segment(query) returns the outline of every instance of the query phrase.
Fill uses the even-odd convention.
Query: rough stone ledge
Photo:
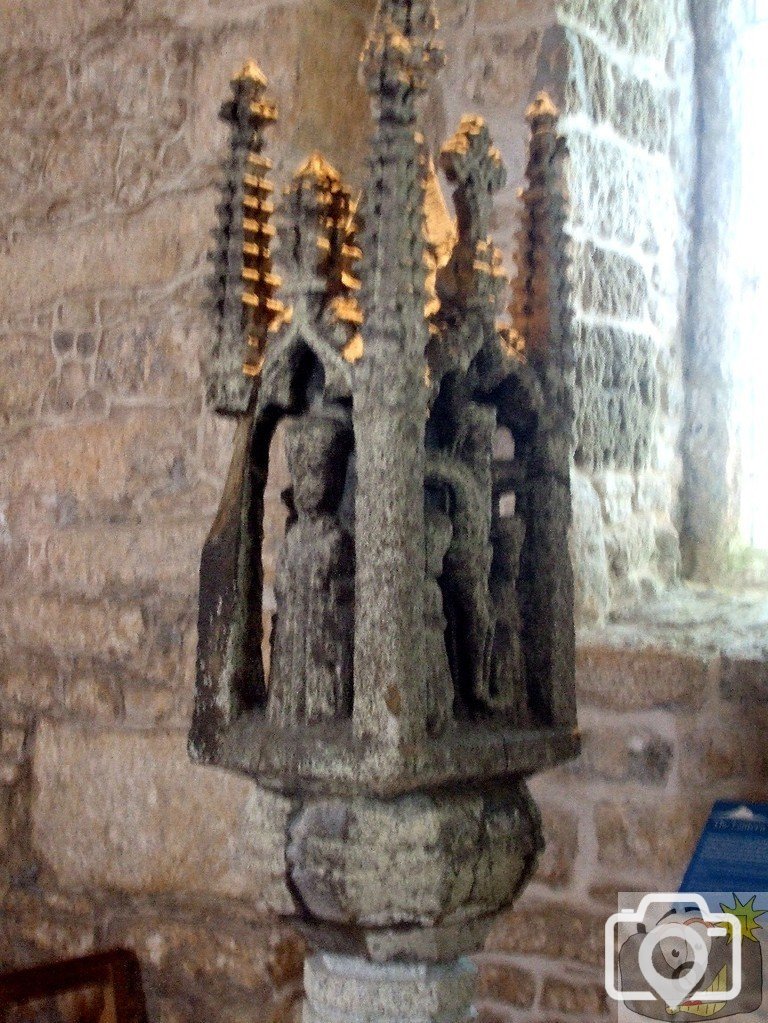
[[[581,628],[577,636],[577,644],[582,647],[605,644],[618,648],[655,647],[683,653],[706,655],[726,654],[736,658],[746,656],[749,650],[768,658],[768,589],[750,589],[738,592],[691,584],[678,587],[657,598],[631,603],[615,608],[608,623],[602,626]]]
[[[502,777],[524,777],[572,759],[579,751],[578,732],[569,727],[528,730],[460,722],[442,737],[440,743],[420,748],[401,748],[353,739],[349,721],[284,734],[255,716],[242,719],[219,737],[220,747],[213,755],[191,749],[191,755],[202,763],[209,761],[259,779],[261,784],[284,791],[300,791],[311,794],[358,794],[387,798],[418,789],[436,788],[449,783],[482,781]]]
[[[654,600],[628,605],[613,611],[607,624],[582,628],[577,635],[577,686],[583,704],[592,704],[627,711],[659,707],[700,706],[709,696],[734,701],[767,702],[768,694],[768,591],[755,589],[737,593],[691,585],[678,588]]]

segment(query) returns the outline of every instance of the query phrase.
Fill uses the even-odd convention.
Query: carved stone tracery
[[[351,432],[343,420],[307,414],[290,419],[286,431],[286,451],[291,478],[290,505],[291,515],[277,573],[276,586],[277,610],[273,633],[267,709],[269,720],[284,726],[350,717],[352,701],[352,649],[354,614],[354,542],[337,515],[351,448]]]
[[[571,369],[561,141],[556,134],[556,113],[544,96],[531,108],[532,146],[512,328],[503,317],[508,278],[490,232],[494,195],[507,181],[503,162],[482,118],[467,115],[440,153],[440,165],[452,187],[457,219],[451,219],[430,155],[417,128],[416,99],[442,61],[431,3],[382,0],[361,64],[377,116],[360,243],[360,211],[337,171],[317,152],[300,167],[285,192],[279,223],[282,283],[272,268],[271,186],[264,177],[263,127],[276,116],[259,69],[249,63],[233,82],[234,99],[222,113],[234,126],[229,171],[242,170],[242,183],[227,177],[215,290],[218,330],[210,378],[218,409],[244,415],[250,432],[250,472],[245,459],[240,497],[241,552],[229,595],[242,604],[246,591],[256,607],[234,617],[260,631],[259,585],[243,577],[256,563],[268,441],[278,421],[287,416],[290,518],[277,578],[270,675],[257,698],[231,702],[218,719],[231,723],[254,702],[273,726],[294,728],[326,721],[352,721],[354,735],[387,736],[392,747],[487,717],[515,728],[569,726],[574,716],[555,707],[553,683],[542,678],[540,592],[533,568],[541,545],[565,544],[568,513],[553,493],[567,484]],[[255,649],[242,625],[202,618],[198,722],[217,687],[205,649],[225,643],[230,661],[243,664],[243,649]],[[232,267],[243,279],[240,331],[234,329]],[[200,728],[198,755],[206,756],[203,739],[220,745],[217,729]],[[508,437],[505,451],[493,456],[500,430]],[[241,381],[241,363],[254,389]],[[523,337],[532,337],[531,361]]]
[[[239,417],[232,468],[202,559],[197,689],[189,751],[195,759],[242,772],[297,800],[287,847],[288,869],[300,916],[318,942],[349,944],[385,958],[409,957],[426,925],[436,934],[428,958],[444,958],[476,944],[487,917],[511,900],[530,874],[541,844],[540,823],[523,778],[576,753],[571,569],[567,552],[573,368],[562,146],[552,105],[541,96],[529,111],[532,138],[515,300],[505,311],[508,280],[491,232],[493,198],[506,181],[502,159],[482,118],[466,116],[437,159],[453,190],[454,219],[418,125],[417,100],[442,62],[433,5],[427,0],[381,0],[361,69],[373,99],[375,121],[368,185],[359,201],[324,157],[315,152],[295,173],[276,212],[281,282],[273,267],[270,187],[265,183],[262,129],[275,110],[264,98],[265,80],[251,66],[233,84],[235,100],[224,112],[233,129],[215,261],[215,336],[209,367],[209,393],[216,410]],[[380,846],[388,846],[390,826],[427,811],[440,826],[429,859],[430,882],[412,905],[394,905],[365,854],[344,859],[380,827]],[[291,484],[282,497],[290,514],[277,569],[268,678],[260,654],[263,636],[261,547],[270,444],[282,421]],[[453,831],[468,845],[488,838],[488,884],[475,877],[465,887]],[[410,839],[394,829],[391,856],[407,858]],[[491,866],[505,875],[505,885],[492,884]]]

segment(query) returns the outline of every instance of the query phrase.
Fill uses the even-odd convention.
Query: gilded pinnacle
[[[294,173],[293,180],[297,181],[303,178],[312,178],[319,182],[340,182],[340,177],[338,171],[330,164],[320,152],[314,151],[310,156]]]
[[[424,208],[425,212],[424,229],[425,241],[436,253],[438,267],[444,267],[449,260],[458,237],[458,233],[455,218],[450,215],[447,205],[432,158],[430,156],[424,185]]]
[[[361,57],[362,69],[371,94],[383,96],[399,90],[425,91],[429,72],[439,70],[445,61],[442,49],[434,40],[437,24],[434,5],[428,0],[380,0],[372,30]]]
[[[554,124],[559,114],[558,110],[549,95],[545,92],[540,92],[529,106],[526,112],[526,119],[531,127],[535,127],[539,124]]]
[[[251,81],[264,89],[268,84],[268,80],[259,67],[251,58],[243,66],[240,70],[233,75],[233,81]]]

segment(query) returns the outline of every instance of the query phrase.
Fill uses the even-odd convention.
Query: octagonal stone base
[[[361,798],[311,799],[302,802],[290,821],[286,854],[289,884],[300,911],[301,927],[315,948],[331,953],[351,955],[376,960],[444,961],[478,950],[493,916],[511,904],[533,871],[542,844],[538,812],[523,781],[509,780],[474,789],[413,794],[390,800]]]

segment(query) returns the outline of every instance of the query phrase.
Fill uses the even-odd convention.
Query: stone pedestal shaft
[[[308,959],[305,965],[306,999],[303,1010],[303,1023],[470,1023],[475,1017],[472,1001],[475,987],[476,969],[468,959],[461,958],[447,964],[431,964],[373,963],[361,958],[326,954],[318,954]]]

